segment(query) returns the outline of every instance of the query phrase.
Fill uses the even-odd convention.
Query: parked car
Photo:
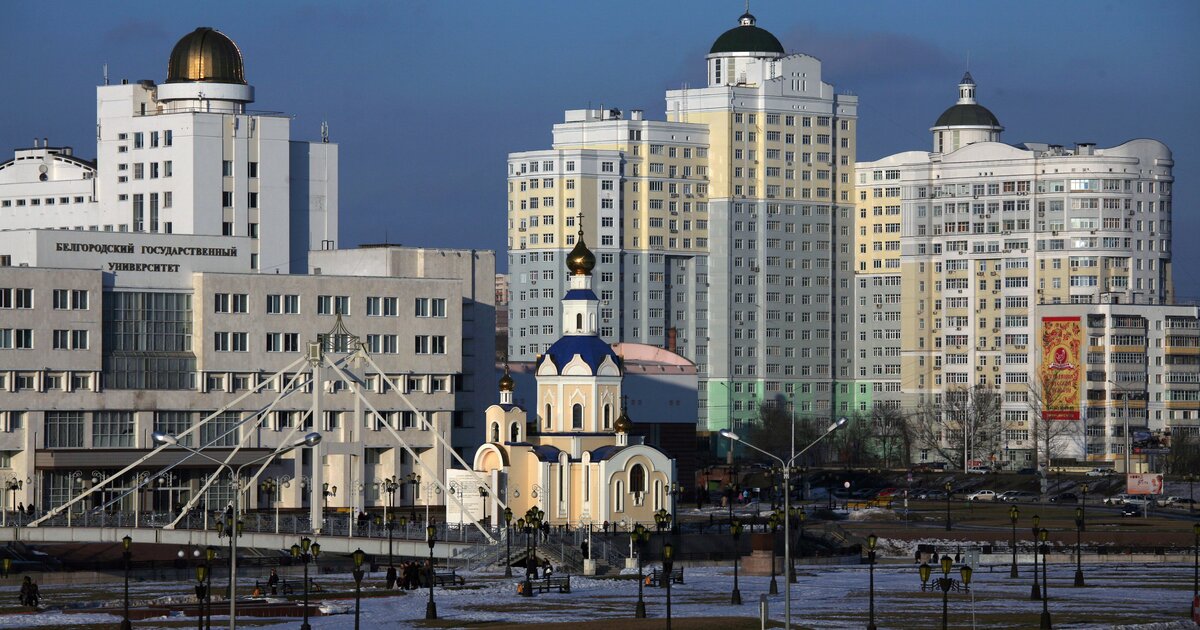
[[[967,500],[970,501],[994,501],[996,497],[996,493],[991,490],[980,490],[968,495]]]
[[[1125,504],[1126,500],[1130,495],[1124,494],[1118,494],[1110,497],[1105,498],[1103,502],[1106,505],[1121,505]]]
[[[931,489],[919,492],[917,496],[918,499],[927,500],[944,500],[947,498],[947,494],[944,490],[938,489]]]
[[[1163,500],[1162,505],[1167,506],[1186,507],[1197,502],[1187,497],[1173,496],[1168,496]]]
[[[897,488],[893,487],[889,487],[881,490],[874,496],[877,498],[889,498],[897,496],[901,491]]]
[[[993,472],[992,468],[984,466],[971,466],[966,469],[966,474],[988,474]]]
[[[1128,504],[1123,506],[1121,512],[1123,516],[1138,517],[1143,516],[1144,511],[1142,507],[1139,505]]]
[[[1049,498],[1049,501],[1053,503],[1077,503],[1079,498],[1075,493],[1069,492],[1064,492]]]
[[[1110,475],[1115,473],[1114,469],[1108,468],[1098,468],[1100,467],[1089,470],[1086,474],[1086,476],[1093,477],[1101,477]]]
[[[1142,506],[1152,504],[1154,500],[1144,495],[1132,495],[1122,493],[1105,499],[1104,503],[1107,505],[1135,505]]]
[[[1009,501],[1009,497],[1017,492],[1017,491],[1011,490],[1002,492],[995,497],[997,501],[1005,502]]]
[[[1037,473],[1037,468],[1027,467],[1026,468],[1022,468],[1017,471],[1017,474],[1022,475],[1033,475]]]
[[[1039,497],[1038,493],[1027,491],[1010,491],[1004,499],[1005,501],[1012,502],[1030,502],[1037,501]]]

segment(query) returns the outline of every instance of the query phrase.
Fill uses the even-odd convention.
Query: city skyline
[[[85,158],[93,136],[91,86],[102,82],[102,65],[108,63],[110,81],[166,78],[162,58],[179,35],[203,24],[223,30],[242,46],[248,80],[259,88],[258,109],[295,111],[294,136],[315,140],[325,119],[342,150],[343,216],[341,247],[386,240],[411,245],[467,247],[503,251],[505,153],[542,147],[563,110],[587,107],[639,108],[659,119],[664,109],[662,90],[703,84],[703,56],[714,37],[734,25],[742,3],[704,2],[685,14],[654,6],[632,15],[619,4],[599,7],[534,3],[512,7],[356,3],[344,6],[260,4],[244,10],[220,3],[202,8],[134,4],[119,14],[83,4],[40,9],[12,6],[1,51],[0,71],[13,93],[31,95],[6,104],[0,140],[9,149],[29,145],[33,136],[81,148]],[[1176,163],[1176,232],[1185,239],[1200,228],[1200,220],[1186,210],[1196,195],[1186,183],[1195,178],[1200,135],[1186,124],[1188,110],[1200,101],[1196,67],[1188,63],[1200,50],[1185,34],[1200,21],[1200,7],[1164,4],[1153,12],[1080,3],[1050,6],[1005,4],[1003,16],[990,15],[995,6],[923,3],[918,7],[818,5],[803,13],[779,2],[757,2],[750,7],[762,26],[777,34],[786,49],[822,58],[828,81],[860,98],[859,160],[873,160],[898,151],[927,148],[928,129],[966,67],[981,81],[979,98],[1006,125],[1005,142],[1095,143],[1110,147],[1137,137],[1156,138],[1171,147]],[[1175,254],[1176,293],[1181,300],[1200,296],[1200,254],[1182,246]],[[538,38],[515,37],[525,25],[537,25]],[[409,220],[431,209],[447,221]],[[988,22],[986,33],[959,26]]]

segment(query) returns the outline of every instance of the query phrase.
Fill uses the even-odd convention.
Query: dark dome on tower
[[[510,374],[509,368],[506,364],[503,376],[499,381],[499,390],[503,392],[510,392],[514,391],[514,380]]]
[[[581,229],[575,246],[568,255],[566,262],[567,267],[573,275],[590,275],[596,264],[596,257],[586,246],[584,242],[582,229]]]
[[[756,21],[753,15],[748,12],[739,17],[739,26],[729,30],[719,36],[712,46],[709,54],[726,53],[766,53],[782,55],[786,52],[782,45],[774,35],[767,31],[756,26]]]
[[[978,126],[997,127],[1001,126],[996,116],[985,107],[975,103],[969,104],[956,104],[945,110],[937,120],[934,127],[953,126]]]
[[[168,65],[167,83],[199,82],[234,84],[246,84],[242,55],[236,44],[224,34],[210,27],[200,27],[180,39],[171,52]]]

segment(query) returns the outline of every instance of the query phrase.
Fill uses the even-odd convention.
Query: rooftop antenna
[[[103,83],[105,86],[109,85],[109,79],[108,64],[104,62],[102,71],[103,77]]]
[[[746,0],[745,3],[745,13],[749,14],[750,10],[750,0]]]
[[[329,143],[329,126],[327,120],[323,120],[320,127],[321,133],[322,143]]]
[[[966,71],[969,72],[970,66],[970,50],[968,50],[966,56]]]

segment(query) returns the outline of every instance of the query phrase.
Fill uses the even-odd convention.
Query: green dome
[[[973,104],[957,104],[945,110],[937,120],[934,127],[953,126],[972,126],[1001,127],[1000,123],[994,114],[981,105]]]
[[[708,54],[757,52],[784,55],[785,51],[782,45],[776,37],[769,32],[756,26],[754,16],[746,12],[739,19],[739,26],[725,32],[715,41]]]
[[[233,84],[246,84],[242,56],[237,46],[229,37],[210,27],[200,27],[180,39],[172,50],[168,65],[167,83],[196,82],[203,82]]]

